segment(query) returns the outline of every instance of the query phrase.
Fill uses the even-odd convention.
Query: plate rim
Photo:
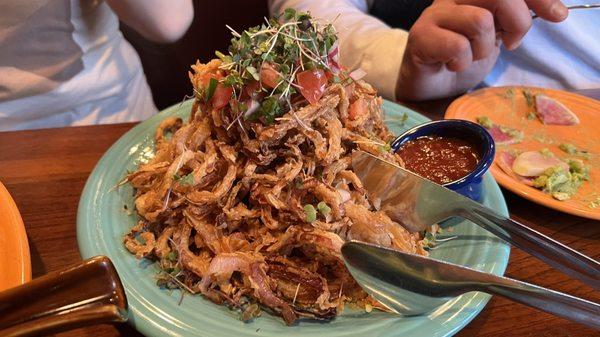
[[[87,258],[103,253],[97,249],[96,244],[90,236],[94,228],[85,228],[84,223],[87,219],[86,213],[91,201],[94,190],[94,177],[99,174],[103,162],[107,160],[109,154],[121,144],[125,144],[129,138],[136,139],[143,135],[147,135],[146,125],[170,115],[179,109],[188,102],[176,104],[160,112],[146,121],[140,123],[125,133],[108,149],[95,166],[86,183],[79,202],[77,217],[77,240],[82,257]],[[145,335],[152,336],[175,335],[179,334],[152,321],[140,311],[139,306],[145,305],[136,297],[129,300],[130,310],[134,320],[130,320],[130,324],[136,329]],[[487,304],[491,296],[485,293],[475,292],[462,295],[474,303],[469,308],[469,312],[464,314],[463,319],[459,321],[455,320],[445,326],[446,330],[434,336],[451,336],[463,328],[477,316]],[[490,175],[486,174],[491,190],[487,193],[493,193],[498,199],[499,205],[497,211],[508,216],[506,201],[499,187]],[[501,276],[505,273],[510,255],[510,246],[504,242],[500,248],[502,254],[498,254],[497,271]],[[384,100],[383,105],[393,109],[398,109],[412,114],[411,118],[415,118],[420,122],[431,120],[423,115],[406,107],[390,101]]]
[[[554,199],[550,196],[534,188],[518,182],[499,168],[495,160],[490,170],[496,180],[501,186],[522,197],[532,202],[552,209],[561,212],[594,220],[600,220],[600,209],[597,211],[570,207],[569,205]],[[499,91],[513,88],[521,90],[525,89],[534,90],[541,90],[545,92],[557,92],[568,95],[580,100],[589,101],[600,101],[575,93],[563,90],[530,86],[517,86],[509,86],[489,87],[478,89],[463,95],[453,101],[448,107],[444,115],[445,119],[457,118],[462,119],[459,115],[460,107],[464,102],[473,99],[473,94],[477,95],[478,92],[488,91]]]
[[[16,235],[10,238],[18,241],[17,245],[19,249],[18,255],[19,259],[19,283],[9,287],[15,287],[30,281],[32,276],[31,265],[31,261],[28,238],[23,220],[19,210],[12,196],[4,184],[0,180],[0,196],[4,196],[5,204],[0,209],[4,207],[8,209],[8,216],[10,219],[9,223],[13,226],[13,231],[10,231]]]

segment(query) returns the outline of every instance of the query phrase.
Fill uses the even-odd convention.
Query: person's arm
[[[408,32],[398,29],[392,29],[384,23],[376,18],[367,14],[367,4],[365,0],[331,0],[327,1],[307,0],[269,0],[271,15],[277,15],[290,7],[303,11],[310,11],[314,17],[332,22],[338,31],[340,47],[341,64],[350,70],[361,68],[367,73],[365,80],[378,89],[381,95],[389,99],[394,99],[396,85],[402,59],[408,36]]]
[[[135,30],[148,40],[160,43],[166,43],[175,42],[183,36],[191,24],[194,16],[193,4],[191,0],[107,0],[108,4],[117,15],[119,19]]]

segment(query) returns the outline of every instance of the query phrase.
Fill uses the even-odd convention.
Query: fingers
[[[454,11],[442,11],[436,18],[436,23],[441,27],[458,33],[468,38],[471,45],[473,62],[487,57],[492,54],[496,47],[496,39],[494,23],[494,19],[492,13],[485,9],[473,6],[460,6]]]
[[[530,12],[528,7],[524,0],[456,0],[460,4],[468,4],[484,8],[491,12],[494,16],[501,34],[502,41],[508,50],[516,49],[519,45],[522,39],[531,26],[532,21]]]
[[[471,45],[468,39],[464,36],[458,33],[436,26],[428,26],[415,24],[412,28],[409,37],[408,45],[412,46],[410,52],[415,59],[415,63],[428,64],[446,64],[448,70],[458,72],[467,69],[473,60]]]
[[[525,0],[529,8],[535,12],[539,17],[549,21],[555,22],[559,22],[565,20],[568,15],[568,10],[563,3],[559,0]]]

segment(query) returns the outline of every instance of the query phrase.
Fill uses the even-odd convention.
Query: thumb
[[[535,12],[540,18],[550,21],[555,22],[560,22],[566,19],[568,15],[568,10],[564,4],[559,0],[525,0],[529,8]]]

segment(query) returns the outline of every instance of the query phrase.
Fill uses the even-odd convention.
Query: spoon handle
[[[582,4],[580,5],[575,5],[567,6],[568,11],[569,10],[582,9],[591,9],[600,8],[600,4]],[[532,17],[532,19],[535,19],[539,17],[536,13]]]
[[[476,203],[470,203],[459,211],[461,215],[479,225],[514,246],[526,252],[570,276],[576,278],[597,290],[600,290],[600,263],[591,258],[556,241],[549,237],[507,217],[498,214]]]
[[[498,279],[491,282],[482,284],[480,290],[488,293],[502,296],[512,300],[573,321],[592,327],[596,329],[600,329],[600,305],[578,298],[569,295],[511,279],[495,277]]]

